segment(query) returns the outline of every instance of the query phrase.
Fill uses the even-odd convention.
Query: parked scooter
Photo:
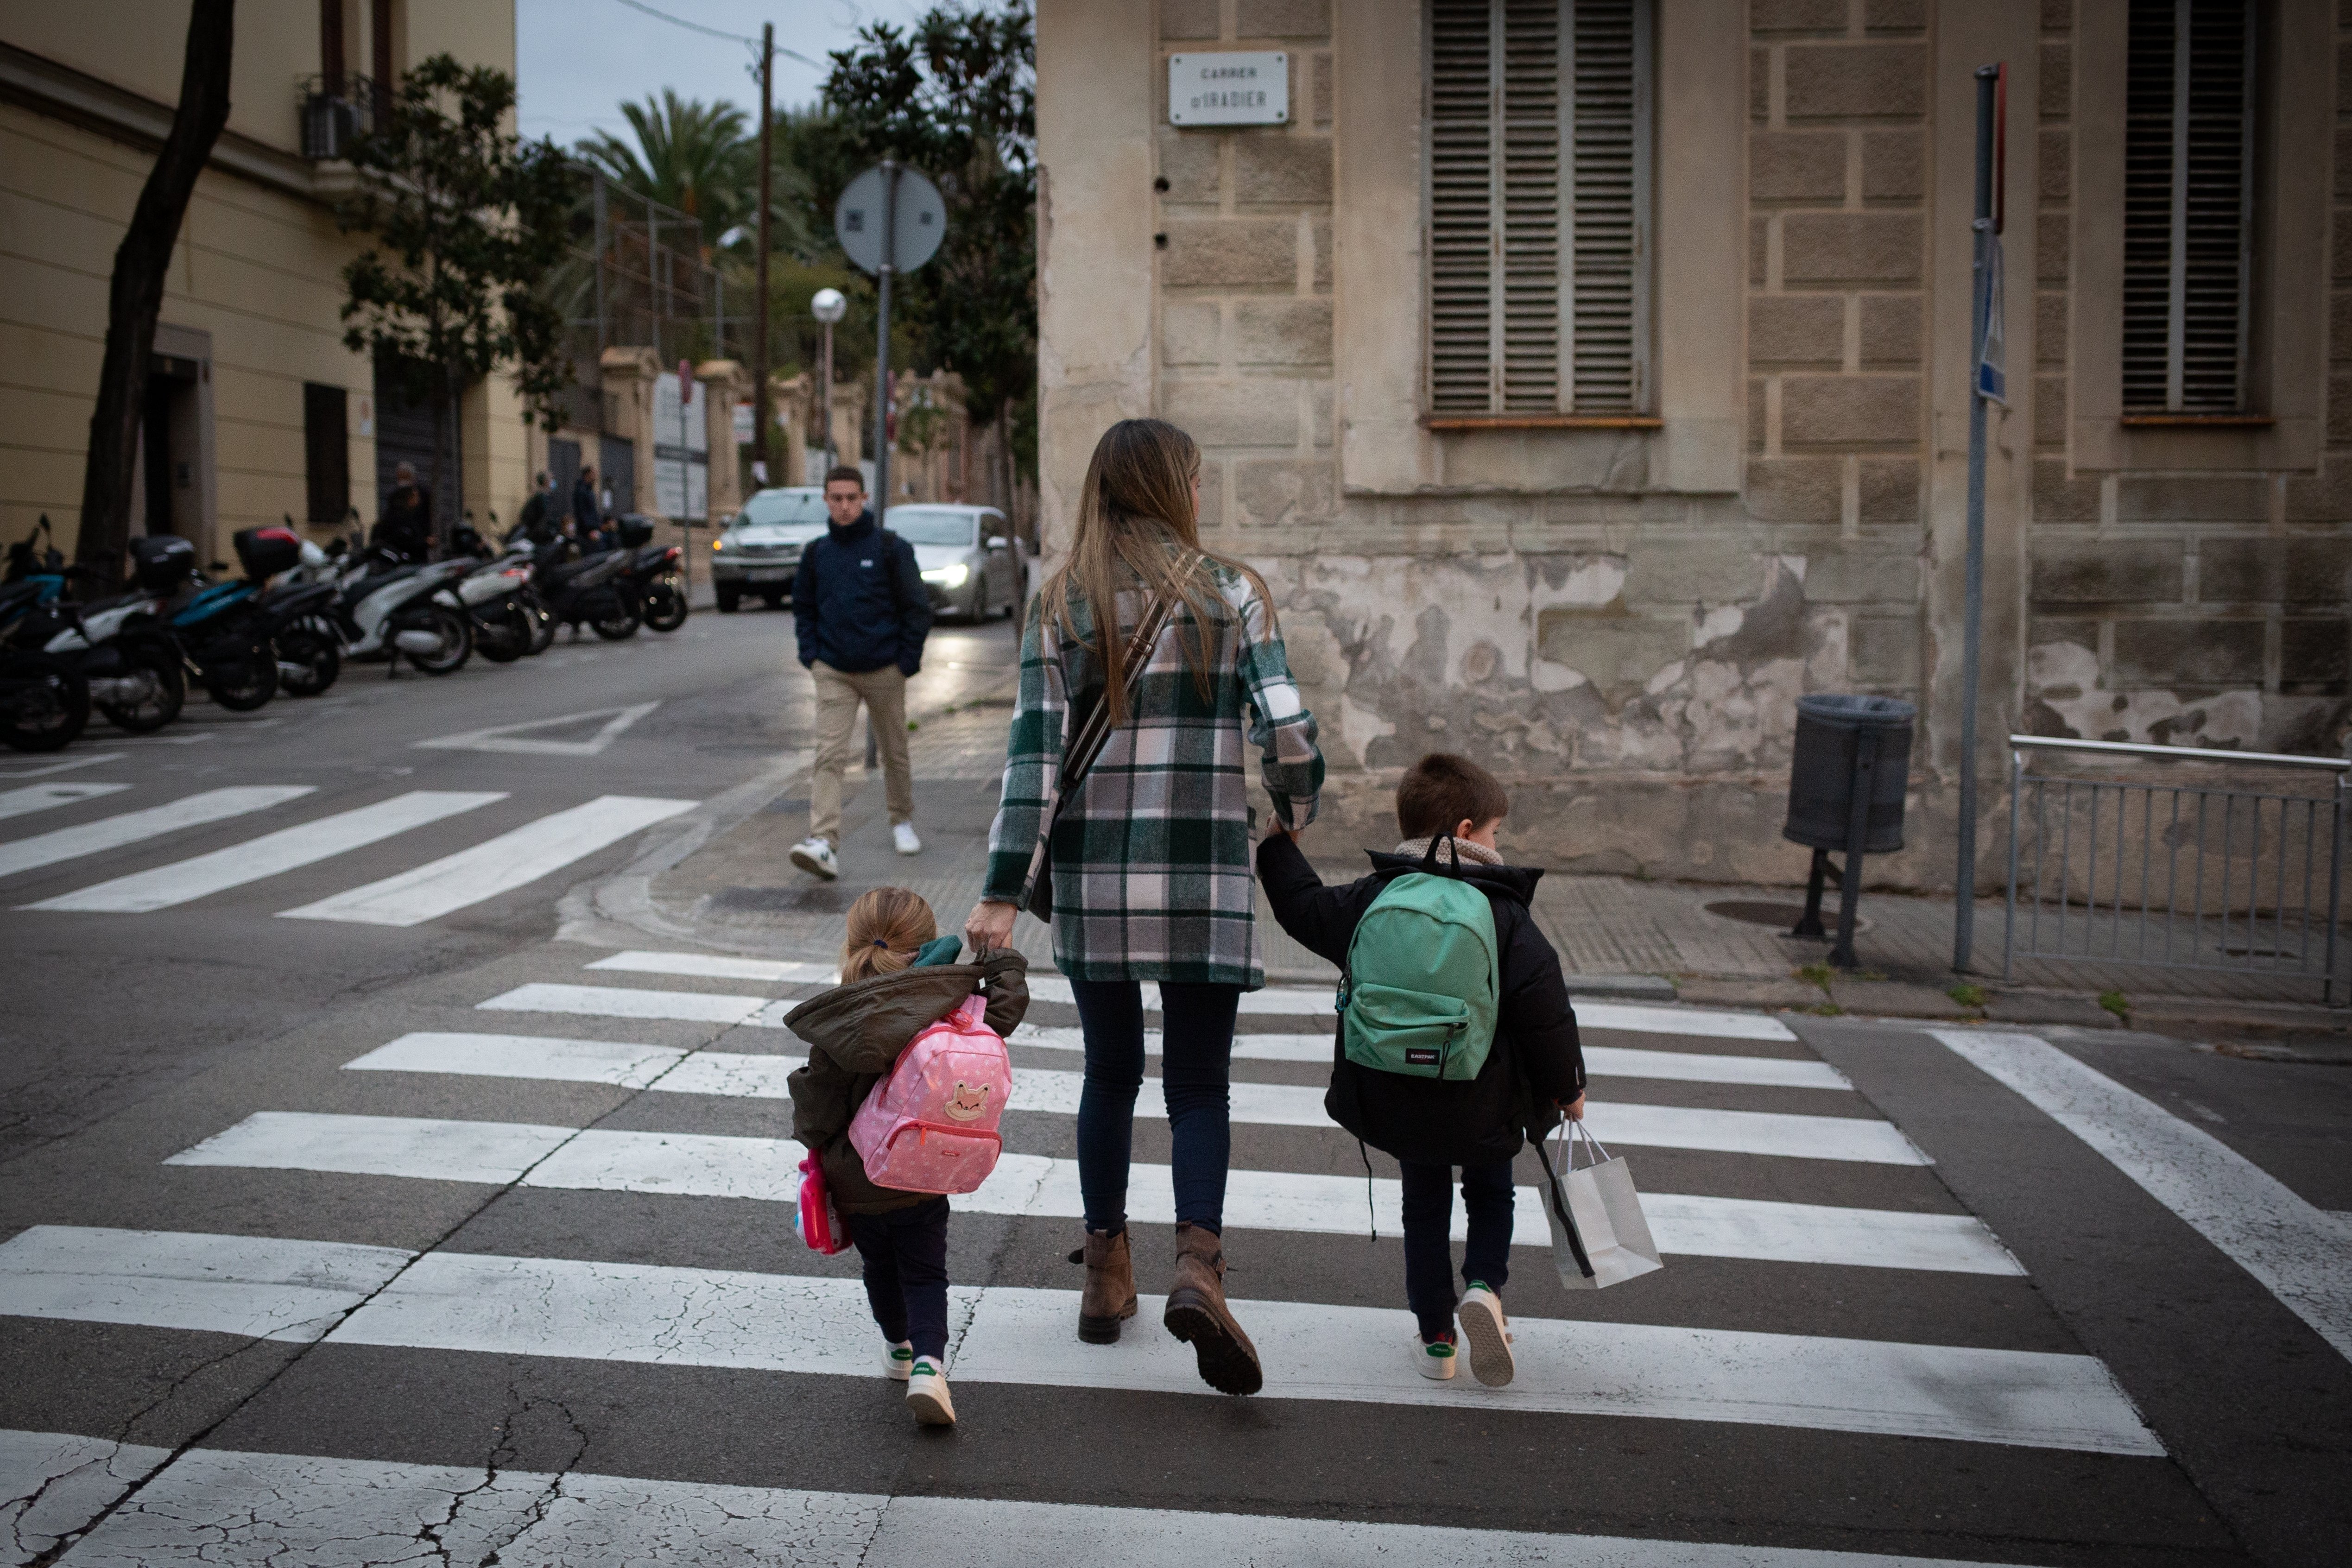
[[[392,675],[403,657],[426,675],[446,675],[463,667],[473,652],[471,621],[451,590],[475,563],[463,559],[422,565],[395,563],[389,553],[373,546],[356,560],[346,561],[347,550],[339,540],[329,552],[330,566],[339,566],[339,594],[331,611],[343,640],[342,658],[367,659],[381,657],[390,660]]]
[[[614,550],[593,553],[572,562],[562,562],[551,553],[535,564],[532,582],[556,624],[571,626],[576,638],[578,626],[585,622],[604,640],[619,641],[635,635],[643,616],[633,596],[625,592],[623,578],[634,562],[634,552]]]
[[[528,542],[518,542],[516,549],[472,570],[457,583],[457,594],[471,617],[475,647],[485,658],[503,665],[530,654],[538,638],[541,612],[530,598],[533,571],[531,551]]]
[[[149,536],[132,541],[133,590],[86,605],[73,605],[57,592],[36,595],[6,629],[6,645],[18,652],[45,652],[68,665],[86,680],[90,701],[116,727],[132,734],[157,731],[177,717],[185,700],[184,663],[179,647],[156,616],[164,596],[184,583],[194,569],[194,550],[187,541],[171,536]]]
[[[624,576],[624,591],[637,605],[644,626],[657,632],[674,632],[683,626],[688,615],[683,552],[677,546],[650,545],[651,526],[642,520],[626,515],[619,521],[621,543],[632,554],[632,563]]]
[[[316,544],[301,538],[289,517],[282,527],[242,531],[233,538],[238,558],[257,591],[247,606],[253,628],[270,648],[278,669],[280,693],[292,696],[318,696],[332,686],[340,675],[341,637],[331,610],[339,591],[329,555]]]
[[[263,582],[246,559],[247,536],[258,531],[246,531],[235,536],[241,563],[247,564],[247,577],[206,585],[191,568],[190,580],[198,585],[194,595],[169,613],[169,625],[191,674],[204,685],[216,704],[230,711],[251,711],[265,706],[278,692],[279,681],[277,657],[267,634],[257,625],[252,610]]]
[[[0,742],[20,752],[49,752],[68,744],[86,726],[91,704],[87,679],[67,660],[42,651],[10,647],[0,641]],[[0,640],[26,612],[58,597],[63,585],[62,557],[51,548],[43,561],[33,553],[31,540],[48,528],[46,516],[26,541],[11,546],[8,582],[0,587]],[[35,573],[36,563],[53,570]]]

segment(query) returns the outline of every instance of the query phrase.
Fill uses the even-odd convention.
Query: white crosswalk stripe
[[[451,1568],[555,1568],[587,1563],[787,1563],[809,1568],[930,1568],[950,1540],[960,1568],[1035,1568],[1038,1563],[1119,1563],[1123,1568],[1186,1568],[1202,1562],[1338,1564],[1441,1561],[1454,1568],[1523,1568],[1527,1563],[1574,1562],[1585,1568],[1995,1568],[1999,1565],[1788,1548],[985,1499],[856,1493],[526,1471],[194,1447],[184,1453],[52,1434],[0,1432],[0,1480],[16,1498],[41,1496],[50,1516],[17,1531],[36,1554],[56,1540],[39,1526],[93,1515],[170,1459],[170,1466],[69,1552],[70,1568],[142,1568],[186,1554],[190,1520],[205,1521],[203,1561],[218,1568],[358,1568],[413,1559],[421,1542]],[[77,1495],[62,1502],[40,1483],[61,1469],[78,1478]]]
[[[100,797],[129,789],[130,785],[121,784],[61,782],[44,784],[31,784],[0,792],[0,820]]]
[[[161,805],[0,844],[0,877],[142,842],[184,829],[266,810],[313,793],[315,785],[247,785],[209,790]]]
[[[165,1162],[173,1165],[295,1170],[564,1189],[797,1202],[803,1146],[787,1139],[570,1128],[557,1125],[304,1112],[258,1112]],[[2003,1247],[1973,1217],[1647,1193],[1643,1203],[1659,1244],[1667,1253],[2002,1275],[2020,1271]],[[1236,1168],[1228,1176],[1224,1216],[1235,1229],[1353,1235],[1371,1225],[1393,1237],[1402,1226],[1399,1181]],[[1084,1215],[1076,1161],[1007,1152],[978,1191],[957,1197],[956,1205],[970,1212],[1072,1218]],[[1175,1216],[1168,1167],[1134,1164],[1128,1208],[1139,1223],[1172,1223]],[[1549,1247],[1541,1189],[1517,1188],[1515,1238],[1522,1246]],[[1455,1210],[1454,1238],[1466,1237],[1466,1215]],[[713,1079],[731,1070],[713,1063]]]
[[[2073,1354],[1520,1317],[1513,1320],[1521,1379],[1475,1396],[1494,1410],[1709,1421],[2137,1455],[2165,1451],[2096,1360]],[[854,1279],[436,1251],[416,1258],[373,1293],[341,1290],[357,1306],[322,1338],[342,1344],[872,1377],[871,1330],[863,1287]],[[213,1329],[235,1316],[289,1338],[307,1335],[334,1289],[308,1284],[323,1262],[319,1244],[42,1226],[0,1245],[0,1314],[69,1318],[81,1301],[106,1306],[105,1321]],[[1074,1355],[1068,1338],[1076,1293],[1007,1287],[950,1288],[951,1373],[961,1383],[1107,1389],[1209,1397],[1183,1345],[1141,1333]],[[1380,1353],[1406,1331],[1400,1310],[1251,1300],[1249,1325],[1268,1373],[1262,1398],[1458,1407],[1465,1393],[1425,1381],[1400,1356]],[[209,1245],[236,1239],[247,1277],[231,1295],[187,1274]],[[62,1254],[74,1270],[60,1283],[51,1260]],[[1156,1318],[1164,1303],[1145,1297],[1141,1315]],[[268,1250],[287,1247],[272,1279]]]
[[[409,927],[526,886],[643,828],[694,808],[694,801],[605,795],[581,805],[560,811],[472,847],[392,877],[279,913],[279,917]]]
[[[507,798],[505,792],[415,791],[373,805],[304,823],[202,856],[131,874],[26,906],[36,910],[145,912],[177,905],[287,872]]]

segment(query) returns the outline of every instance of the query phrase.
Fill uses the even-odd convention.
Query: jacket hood
[[[1464,858],[1458,869],[1441,847],[1434,869],[1440,875],[1458,876],[1492,894],[1506,896],[1524,907],[1529,905],[1536,887],[1544,871],[1539,868],[1511,866],[1493,867]],[[1433,869],[1424,860],[1387,852],[1369,851],[1369,858],[1375,874],[1390,879],[1407,873]]]
[[[1006,1033],[1026,1009],[1025,958],[1014,952],[990,953],[984,963],[910,968],[836,987],[792,1009],[783,1018],[786,1027],[813,1049],[824,1052],[842,1068],[855,1075],[889,1071],[914,1034],[951,1012],[985,982],[990,982],[990,1025]],[[996,1022],[1013,997],[1020,999],[1009,1023]]]
[[[863,538],[876,530],[875,515],[870,508],[860,513],[859,517],[845,527],[833,522],[828,514],[826,524],[831,537],[838,542],[846,542]]]

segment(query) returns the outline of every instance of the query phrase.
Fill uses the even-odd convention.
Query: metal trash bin
[[[1825,882],[1834,878],[1842,889],[1839,930],[1829,961],[1843,968],[1856,966],[1853,944],[1864,855],[1890,853],[1902,847],[1908,759],[1917,710],[1912,702],[1892,698],[1845,694],[1822,694],[1799,698],[1788,815],[1782,837],[1813,850],[1805,910],[1791,935],[1824,936],[1819,911]],[[1831,867],[1832,850],[1844,856],[1843,868]]]

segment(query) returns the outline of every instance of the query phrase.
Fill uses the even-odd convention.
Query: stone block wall
[[[2079,471],[2069,459],[2067,427],[2070,312],[2116,309],[2114,301],[2073,297],[2068,234],[2074,208],[2074,0],[2043,0],[2039,104],[2041,253],[2036,261],[2036,414],[2032,521],[2029,531],[2027,655],[2022,723],[2032,732],[2100,740],[2271,751],[2343,752],[2352,695],[2352,182],[2341,159],[2336,171],[2327,442],[2323,471],[2165,474]],[[2338,146],[2352,132],[2352,8],[2344,11],[2336,42]]]
[[[1168,125],[1164,102],[1157,114],[1158,409],[1193,436],[1203,450],[1202,525],[1227,550],[1249,552],[1263,531],[1327,520],[1337,508],[1331,421],[1333,303],[1328,251],[1334,168],[1330,83],[1333,66],[1328,0],[1165,0],[1159,8],[1161,57],[1195,48],[1282,50],[1289,57],[1289,124],[1182,131]],[[1165,96],[1165,64],[1155,73],[1155,91]]]

